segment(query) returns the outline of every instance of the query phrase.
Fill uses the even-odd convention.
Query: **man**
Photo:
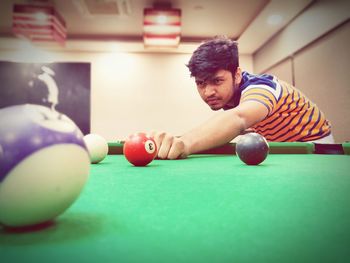
[[[248,130],[256,132],[262,135],[269,141],[291,141],[312,142],[333,143],[330,124],[317,106],[313,103],[298,90],[289,84],[270,75],[255,75],[242,71],[239,67],[239,61],[237,43],[227,38],[219,37],[204,43],[194,52],[187,66],[195,80],[199,94],[212,110],[216,111],[223,109],[203,124],[179,137],[175,137],[169,134],[156,132],[152,134],[158,147],[158,158],[167,159],[185,158],[190,154],[222,145],[229,142],[237,136],[242,134]]]

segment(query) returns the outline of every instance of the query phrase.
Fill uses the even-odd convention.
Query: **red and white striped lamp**
[[[143,38],[145,47],[176,47],[179,45],[181,33],[181,10],[172,8],[158,8],[145,8],[144,11],[143,34]]]
[[[66,28],[66,24],[64,20],[61,15],[57,12],[53,6],[45,5],[21,4],[14,4],[13,7],[12,26],[12,30],[15,35],[19,37],[23,37],[30,40],[30,41],[39,43],[46,42],[57,42],[61,45],[64,45],[66,38],[67,32]]]

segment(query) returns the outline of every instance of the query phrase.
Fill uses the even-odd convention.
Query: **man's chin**
[[[223,108],[219,105],[210,105],[208,106],[212,109],[210,110],[216,111],[221,109]]]

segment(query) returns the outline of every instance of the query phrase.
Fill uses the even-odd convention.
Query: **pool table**
[[[0,259],[1,263],[26,262],[64,262],[211,262],[349,262],[350,258],[350,156],[348,143],[338,154],[315,152],[315,145],[304,143],[270,143],[270,154],[264,162],[256,167],[243,164],[234,153],[234,144],[193,155],[183,160],[155,160],[146,167],[135,167],[128,163],[122,154],[122,142],[110,144],[109,154],[101,163],[91,165],[90,177],[80,196],[68,210],[53,221],[39,226],[21,229],[11,229],[0,227]]]

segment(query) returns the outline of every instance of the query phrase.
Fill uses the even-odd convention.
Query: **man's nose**
[[[215,89],[213,85],[207,84],[206,88],[205,89],[205,96],[208,97],[209,97],[215,94]]]

